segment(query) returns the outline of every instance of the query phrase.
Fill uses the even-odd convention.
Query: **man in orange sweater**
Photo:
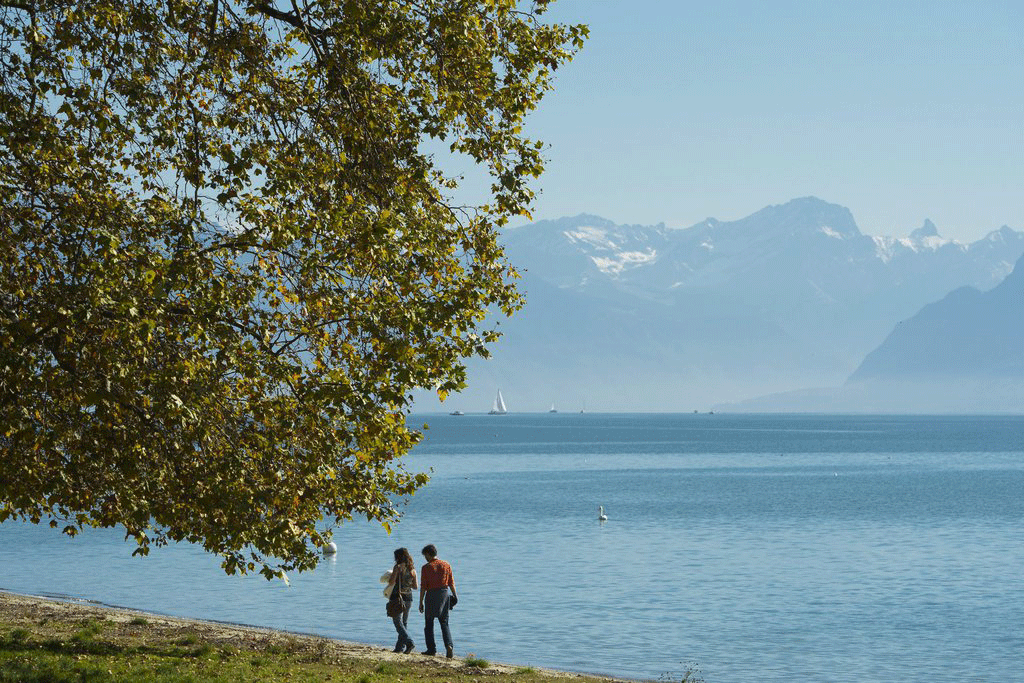
[[[427,650],[422,653],[431,656],[436,654],[436,645],[434,635],[433,622],[436,617],[440,625],[447,658],[453,658],[454,650],[448,623],[448,611],[456,605],[458,599],[451,568],[448,563],[437,558],[437,549],[432,543],[423,548],[422,553],[427,562],[421,569],[419,611],[425,614],[425,639]]]

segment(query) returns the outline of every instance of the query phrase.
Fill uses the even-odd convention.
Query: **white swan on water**
[[[607,521],[608,518],[605,513],[604,510],[603,506],[599,506],[599,511],[598,520],[601,521]]]

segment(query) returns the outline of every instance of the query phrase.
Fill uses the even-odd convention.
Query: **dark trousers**
[[[436,589],[428,590],[425,595],[424,607],[425,621],[424,631],[426,648],[428,652],[436,652],[436,645],[434,635],[434,618],[440,623],[442,637],[446,648],[452,648],[453,644],[448,623],[450,594],[448,587]]]
[[[412,603],[411,596],[407,601],[403,594],[403,612],[393,617],[393,622],[398,635],[398,640],[395,647],[397,649],[406,647],[408,645],[414,645],[414,644],[406,629],[408,620],[408,616]]]

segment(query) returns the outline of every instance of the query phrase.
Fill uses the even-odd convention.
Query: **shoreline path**
[[[293,632],[248,625],[169,616],[129,608],[104,605],[67,597],[47,597],[16,594],[0,589],[0,624],[14,624],[27,621],[38,623],[44,620],[69,621],[91,619],[103,619],[114,627],[129,630],[133,619],[145,618],[148,626],[171,632],[193,633],[213,643],[253,650],[284,644],[305,646],[340,658],[347,657],[379,662],[389,661],[414,662],[426,666],[460,668],[465,666],[461,658],[428,657],[395,653],[388,647],[344,641],[308,633]],[[615,683],[625,680],[598,675],[561,671],[530,666],[531,670],[550,677]],[[489,663],[485,671],[512,674],[522,670],[521,666]]]

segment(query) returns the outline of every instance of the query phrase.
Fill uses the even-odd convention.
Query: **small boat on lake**
[[[488,414],[491,415],[504,415],[508,412],[501,393],[500,388],[498,391],[492,407]]]

